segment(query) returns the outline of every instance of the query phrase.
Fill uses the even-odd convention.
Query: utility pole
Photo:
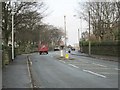
[[[88,12],[89,14],[89,57],[91,54],[91,46],[90,35],[90,11]]]
[[[79,28],[78,31],[78,44],[80,40]]]
[[[64,24],[65,36],[65,53],[66,51],[66,16],[64,16]]]
[[[78,42],[80,46],[79,45],[79,49],[81,52],[81,48],[80,37],[80,30],[78,28]]]
[[[14,12],[12,12],[12,60],[14,60]]]
[[[82,17],[81,16],[79,18],[80,19],[80,28],[78,30],[78,43],[80,43],[80,50],[82,52]],[[81,43],[80,43],[80,34],[81,34]],[[76,15],[73,15],[73,17],[76,17]],[[79,34],[79,33],[81,33]],[[80,29],[80,30],[79,30]]]
[[[80,21],[81,29],[81,45],[80,50],[82,53],[82,17],[80,17]]]

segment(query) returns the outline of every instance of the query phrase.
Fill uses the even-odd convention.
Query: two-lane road
[[[2,50],[0,50],[0,89],[2,89]]]
[[[32,64],[31,68],[32,70],[32,74],[34,81],[34,82],[37,87],[46,88],[118,88],[118,70],[113,69],[116,68],[111,66],[113,65],[109,66],[105,67],[106,64],[102,65],[95,62],[94,65],[92,61],[90,61],[91,58],[87,57],[88,58],[74,56],[75,60],[59,60],[54,57],[57,53],[58,56],[58,52],[49,52],[49,54],[47,55],[40,55],[37,53],[32,54],[30,57]],[[111,69],[107,69],[109,68],[113,68]],[[89,59],[87,60],[85,59]],[[103,64],[103,62],[101,63]]]

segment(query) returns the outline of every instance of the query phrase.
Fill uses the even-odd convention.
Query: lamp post
[[[14,18],[15,12],[14,11],[15,7],[14,9],[15,5],[15,1],[11,1],[12,10],[11,15],[12,13],[12,62],[14,59]]]
[[[81,27],[80,30],[78,29],[78,44],[80,40],[80,34],[79,33],[81,33],[81,44],[80,44],[80,51],[82,52],[82,17],[79,17],[80,20],[80,26]],[[73,17],[76,17],[76,15],[73,15]],[[80,32],[81,31],[81,32]]]
[[[14,60],[14,16],[15,12],[13,11],[11,12],[12,16],[12,60]]]
[[[82,17],[80,17],[80,21],[81,29],[81,45],[80,50],[82,53]]]
[[[79,35],[80,30],[78,28],[78,43],[80,39],[80,33]]]
[[[88,12],[89,14],[89,57],[91,54],[91,46],[90,35],[90,11]]]
[[[64,16],[64,24],[65,36],[65,53],[66,51],[66,16]]]

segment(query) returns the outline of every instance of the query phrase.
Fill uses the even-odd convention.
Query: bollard
[[[68,59],[69,59],[69,54],[65,54],[65,58]]]
[[[63,57],[63,50],[61,50],[60,53],[61,53],[61,57]]]

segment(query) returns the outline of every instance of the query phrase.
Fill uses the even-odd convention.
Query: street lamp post
[[[80,37],[79,31],[80,31],[78,28],[78,41],[79,43]]]
[[[12,14],[12,60],[14,60],[14,16],[15,12],[13,10],[11,14]]]
[[[89,57],[91,54],[91,46],[90,35],[90,11],[88,12],[89,14]]]
[[[81,44],[80,44],[80,50],[82,52],[82,17],[79,17],[80,20],[80,32],[78,28],[78,43],[80,42],[80,34],[81,34]],[[73,15],[73,17],[76,17],[76,15]],[[79,33],[81,33],[79,34]]]
[[[65,53],[66,51],[66,16],[64,16],[64,24],[65,36]]]
[[[81,45],[80,50],[82,53],[82,17],[80,17],[80,21],[81,29]]]

